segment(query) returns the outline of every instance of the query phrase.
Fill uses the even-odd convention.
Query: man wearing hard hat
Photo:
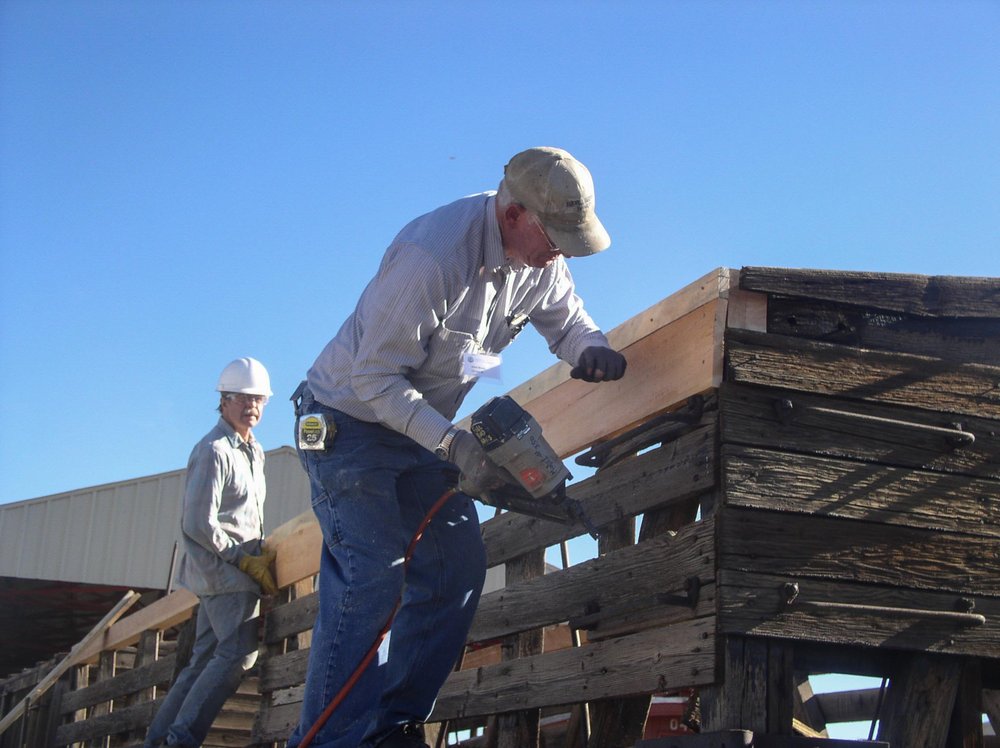
[[[296,394],[300,454],[310,478],[313,508],[323,533],[318,606],[300,722],[287,745],[317,748],[420,748],[426,746],[420,725],[430,714],[438,692],[462,651],[485,577],[486,558],[472,498],[505,482],[471,433],[452,424],[458,409],[477,379],[499,370],[501,352],[529,322],[546,339],[552,352],[573,367],[573,376],[592,382],[616,380],[625,373],[625,357],[613,350],[578,298],[565,258],[593,255],[609,247],[610,238],[594,211],[594,184],[587,168],[564,149],[529,148],[510,159],[498,190],[462,198],[414,220],[396,236],[352,314],[316,360]],[[407,545],[430,508],[444,498],[456,465],[462,473],[462,491],[442,506],[404,567]],[[388,655],[351,677],[389,616],[402,590],[402,603],[392,624]],[[331,717],[326,707],[342,697]]]
[[[226,366],[218,381],[220,419],[213,429],[194,447],[188,462],[182,517],[184,552],[177,581],[199,597],[195,642],[189,662],[173,684],[149,728],[144,746],[200,746],[224,702],[235,692],[245,671],[255,664],[258,644],[257,623],[260,593],[271,595],[277,591],[270,569],[274,554],[263,548],[262,510],[265,498],[264,451],[251,431],[259,422],[271,392],[268,373],[262,364],[253,358],[239,358]]]

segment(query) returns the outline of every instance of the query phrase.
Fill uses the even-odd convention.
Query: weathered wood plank
[[[725,501],[734,506],[864,520],[869,522],[918,527],[1000,538],[1000,481],[884,466],[875,464],[738,446],[725,446],[722,450],[722,478]]]
[[[599,632],[604,627],[617,627],[627,624],[625,620],[652,609],[662,617],[671,613],[688,618],[710,614],[714,609],[711,600],[700,599],[695,608],[671,605],[657,597],[664,594],[684,595],[687,578],[703,576],[702,582],[708,586],[714,573],[714,522],[708,521],[684,527],[676,536],[663,535],[522,583],[510,583],[504,588],[483,596],[470,633],[470,641],[483,641],[520,631],[586,616],[588,620],[587,627]]]
[[[1000,421],[897,406],[889,406],[777,389],[744,386],[727,383],[720,388],[719,404],[722,441],[859,460],[903,467],[950,472],[1000,479]],[[973,444],[959,443],[954,432],[959,428],[975,436]]]
[[[943,748],[947,737],[949,723],[961,674],[961,660],[940,655],[908,654],[897,660],[880,716],[878,739],[887,741],[894,746],[920,746],[924,748]]]
[[[820,578],[846,580],[914,589],[938,590],[975,595],[1000,596],[1000,577],[996,573],[1000,559],[1000,547],[994,538],[982,538],[964,535],[945,535],[928,530],[877,524],[853,520],[774,513],[728,507],[723,510],[717,547],[720,568],[792,576],[798,579]]]
[[[707,426],[680,437],[675,441],[630,460],[611,467],[592,477],[569,486],[568,494],[581,502],[594,524],[599,527],[621,518],[638,514],[653,508],[686,500],[712,489],[715,481],[715,427]],[[581,534],[583,530],[578,525],[570,526],[507,512],[483,524],[483,536],[491,566],[534,548],[550,546]]]
[[[101,702],[119,698],[155,685],[169,682],[174,668],[175,655],[171,654],[149,664],[120,674],[113,678],[99,681],[93,685],[67,693],[62,697],[61,713],[69,713]]]
[[[540,713],[536,705],[527,704],[527,708],[516,711],[502,710],[496,717],[496,729],[490,734],[490,748],[537,748],[540,736],[539,725]],[[536,628],[504,637],[501,643],[501,663],[508,663],[542,654],[544,647],[544,629]],[[509,583],[515,584],[541,577],[545,571],[544,549],[538,549],[508,561],[506,568],[506,575]]]
[[[312,592],[287,603],[271,609],[267,614],[264,629],[264,643],[273,644],[285,638],[312,629],[318,609],[318,592]]]
[[[789,335],[862,348],[912,353],[955,361],[1000,365],[1000,318],[959,318],[921,317],[902,313],[818,302],[811,300],[770,297],[766,330],[773,334]]]
[[[914,590],[849,582],[836,582],[789,576],[721,570],[719,574],[719,624],[721,632],[746,634],[843,645],[857,645],[986,657],[1000,657],[1000,598]],[[786,603],[785,585],[797,583],[801,601],[835,603],[875,607],[868,611],[858,608],[818,608]],[[949,620],[904,611],[958,612],[970,606],[987,620],[983,625],[971,625],[971,621]],[[898,614],[876,610],[883,607],[898,609]]]
[[[719,682],[700,691],[701,728],[704,733],[733,729],[745,729],[762,732],[768,732],[768,644],[765,640],[736,636],[732,637],[719,637],[721,668]]]
[[[1000,317],[1000,278],[948,276],[931,276],[889,273],[757,267],[743,267],[740,272],[740,289],[835,302],[928,316],[973,317]]]
[[[835,723],[859,721],[869,721],[874,720],[879,703],[881,688],[869,688],[850,691],[823,693],[815,694],[813,698],[817,701],[827,723]]]
[[[611,748],[620,748],[624,745],[631,745],[636,738],[641,737],[649,708],[649,698],[646,694],[633,697],[609,699],[598,699],[589,703],[590,731],[588,746],[607,746]],[[632,547],[636,541],[636,519],[632,516],[628,516],[601,527],[598,542],[598,555],[606,555]],[[721,321],[717,319],[716,324],[717,330]]]
[[[715,656],[713,639],[714,617],[708,617],[585,646],[456,673],[448,681],[439,696],[431,721],[511,711],[528,706],[545,706],[701,685],[713,682]]]
[[[1000,418],[1000,367],[977,364],[958,364],[929,357],[854,348],[785,336],[729,330],[726,339],[726,381],[824,394],[994,419]]]
[[[977,659],[966,659],[961,662],[961,672],[946,743],[947,748],[983,748],[983,721],[982,677],[981,660]]]
[[[105,736],[136,729],[148,725],[163,699],[158,699],[155,701],[145,702],[84,721],[70,723],[59,727],[56,732],[56,744],[61,745],[99,739]]]

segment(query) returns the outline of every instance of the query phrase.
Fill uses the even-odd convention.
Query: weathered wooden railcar
[[[506,585],[483,596],[468,651],[442,692],[432,718],[440,726],[484,729],[469,745],[524,746],[815,745],[838,704],[810,697],[806,676],[828,671],[885,676],[888,688],[861,698],[865,717],[880,717],[879,740],[894,746],[982,746],[982,711],[1000,720],[1000,461],[1000,279],[755,268],[714,271],[609,333],[630,362],[622,381],[596,386],[570,379],[564,363],[552,367],[509,393],[538,419],[555,449],[594,470],[570,489],[602,532],[597,557],[545,573],[545,552],[582,533],[583,528],[505,513],[483,524],[490,564],[506,568]],[[297,719],[315,601],[310,580],[318,567],[318,528],[306,515],[276,532],[278,580],[286,595],[266,613],[253,729],[219,734],[217,745],[281,742]],[[101,738],[93,726],[119,712],[113,745],[129,745],[156,709],[149,687],[169,681],[173,662],[154,656],[146,662],[81,693],[63,692],[53,746]],[[189,615],[195,599],[179,592],[116,624],[88,658],[136,644],[143,631],[168,631]],[[651,696],[667,692],[691,694],[688,722],[701,734],[642,741]],[[565,713],[557,732],[545,716]],[[139,648],[155,648],[148,633]]]

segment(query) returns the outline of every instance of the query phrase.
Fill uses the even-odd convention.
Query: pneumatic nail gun
[[[598,533],[579,502],[566,495],[566,483],[572,476],[558,455],[543,437],[541,427],[533,417],[509,396],[492,398],[471,416],[470,431],[478,440],[491,461],[510,475],[513,480],[503,487],[478,498],[484,503],[502,509],[567,524],[579,522],[596,539]]]

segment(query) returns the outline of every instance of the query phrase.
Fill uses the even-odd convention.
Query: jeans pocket
[[[341,535],[332,498],[326,490],[312,496],[312,508],[323,535],[324,542],[329,549],[341,543]]]

